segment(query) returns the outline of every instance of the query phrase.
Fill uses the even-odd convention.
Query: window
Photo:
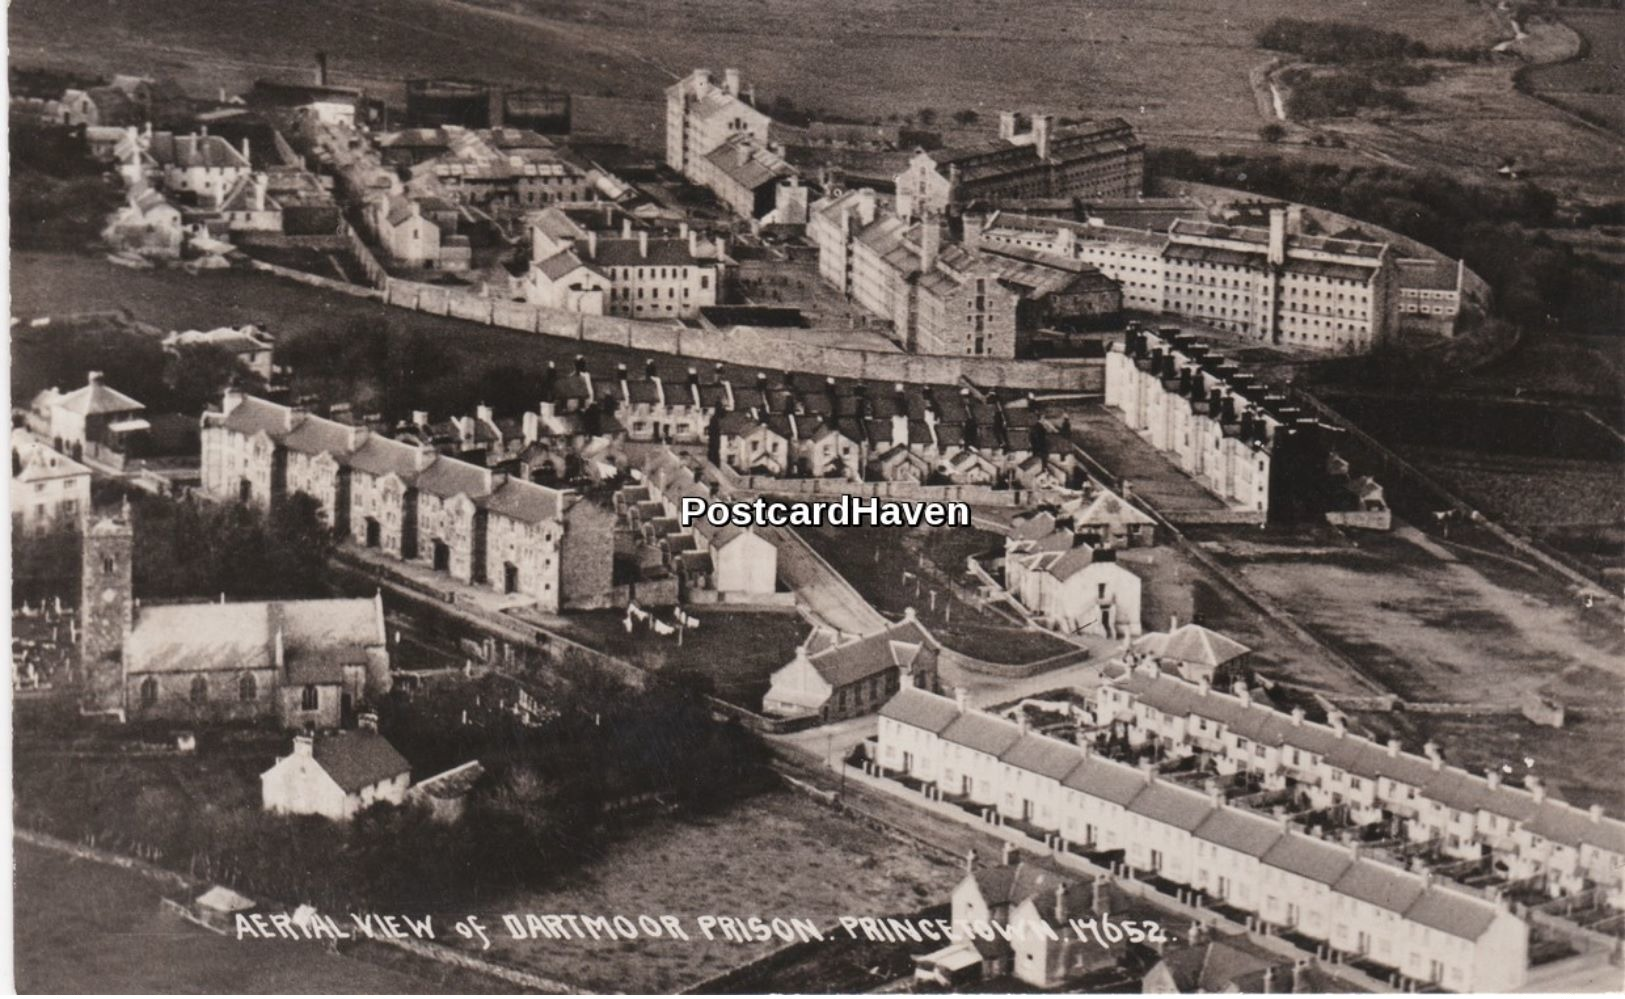
[[[158,686],[155,678],[149,677],[142,682],[140,689],[140,701],[143,707],[150,707],[156,703],[158,692]]]
[[[257,699],[257,684],[253,675],[244,675],[239,682],[239,697],[242,702],[251,702]]]
[[[206,703],[208,699],[208,687],[206,679],[200,676],[193,679],[190,690],[190,698],[192,704],[199,705]]]
[[[307,711],[314,711],[319,709],[320,703],[320,697],[318,688],[314,685],[306,685],[303,689],[301,700],[301,709]]]

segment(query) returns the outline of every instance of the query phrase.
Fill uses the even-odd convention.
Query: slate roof
[[[56,407],[81,415],[96,415],[145,410],[145,405],[97,380],[70,392],[62,395],[54,402]]]
[[[1422,893],[1424,886],[1420,878],[1405,870],[1363,857],[1353,860],[1346,872],[1333,884],[1334,890],[1344,895],[1399,913],[1405,913]]]
[[[1262,857],[1285,832],[1280,823],[1272,819],[1252,814],[1241,808],[1216,808],[1193,832],[1199,838],[1253,858]]]
[[[1194,623],[1186,623],[1170,633],[1151,633],[1135,642],[1135,651],[1151,653],[1164,658],[1215,667],[1248,653],[1250,649],[1221,634]]]
[[[282,631],[286,662],[313,661],[325,653],[337,649],[345,659],[368,647],[384,645],[385,637],[376,601],[365,598],[271,602],[205,603],[147,606],[140,610],[126,643],[125,658],[129,673],[177,673],[231,671],[271,667],[274,662],[274,637],[278,626]]]
[[[1062,781],[1063,786],[1089,794],[1125,807],[1140,794],[1148,782],[1146,775],[1136,768],[1111,761],[1091,754]]]
[[[1022,735],[1001,757],[1001,761],[1009,765],[1056,780],[1061,780],[1083,761],[1084,752],[1075,744],[1039,734],[1030,732]]]
[[[1354,862],[1347,847],[1329,843],[1301,834],[1284,835],[1261,857],[1264,863],[1325,885],[1334,885]]]
[[[1438,885],[1429,885],[1403,914],[1409,920],[1466,940],[1478,940],[1494,921],[1499,909],[1495,903]]]
[[[364,729],[316,736],[313,747],[313,756],[318,765],[347,793],[356,793],[365,787],[410,773],[410,765],[381,734]]]
[[[538,523],[559,519],[564,513],[563,494],[557,490],[510,476],[486,498],[485,505],[491,513],[528,523]]]
[[[1199,827],[1214,808],[1211,798],[1207,795],[1164,780],[1149,781],[1141,792],[1129,803],[1128,810],[1157,822],[1189,832]]]
[[[923,651],[938,648],[937,643],[917,621],[905,620],[873,634],[827,648],[808,657],[809,662],[823,679],[834,688],[860,681],[894,667],[912,666]]]
[[[941,733],[960,716],[960,710],[955,700],[930,693],[918,688],[904,687],[880,709],[880,717],[890,719],[937,734]]]

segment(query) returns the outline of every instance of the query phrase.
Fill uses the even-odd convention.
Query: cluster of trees
[[[1146,169],[1155,175],[1204,182],[1312,205],[1364,220],[1415,239],[1452,257],[1460,257],[1496,290],[1496,311],[1504,318],[1529,327],[1565,326],[1574,331],[1613,332],[1625,321],[1625,280],[1615,271],[1538,231],[1564,223],[1554,194],[1528,182],[1495,187],[1467,184],[1438,172],[1416,172],[1381,166],[1352,166],[1307,162],[1270,155],[1200,156],[1186,149],[1150,150]]]
[[[1382,85],[1379,76],[1364,70],[1313,71],[1296,67],[1281,74],[1281,80],[1289,89],[1284,103],[1289,118],[1301,120],[1352,116],[1361,110],[1374,109],[1402,112],[1414,109],[1414,103],[1398,88]]]
[[[1281,17],[1269,23],[1256,35],[1256,42],[1261,48],[1294,53],[1314,63],[1354,63],[1427,57],[1430,53],[1426,45],[1401,33],[1340,21],[1323,21]]]
[[[104,371],[113,387],[145,404],[151,413],[199,414],[209,403],[218,403],[222,391],[234,381],[249,392],[264,392],[263,380],[245,367],[233,353],[212,344],[193,344],[167,351],[154,336],[119,326],[91,322],[85,325],[23,330],[13,335],[12,398],[26,404],[37,393],[53,386],[67,392],[85,384],[86,371]]]
[[[390,420],[404,419],[417,409],[439,414],[470,412],[479,404],[490,404],[500,412],[517,412],[531,408],[541,397],[543,373],[513,357],[492,358],[454,349],[443,338],[419,329],[395,331],[383,317],[354,319],[339,327],[324,327],[291,334],[278,343],[278,362],[293,369],[292,382],[297,394],[351,401],[357,414],[377,413]]]
[[[442,912],[518,889],[543,887],[596,857],[630,819],[605,811],[605,804],[641,791],[660,791],[669,802],[701,811],[756,791],[768,780],[762,745],[734,725],[716,723],[696,695],[664,685],[639,693],[587,684],[552,695],[560,717],[546,728],[526,729],[494,709],[503,693],[494,681],[449,686],[385,705],[382,730],[422,775],[478,757],[489,774],[471,794],[461,822],[441,825],[420,807],[372,806],[345,827],[320,818],[269,815],[260,810],[254,775],[269,761],[239,748],[210,751],[218,762],[207,779],[179,783],[167,762],[158,769],[112,756],[20,756],[16,794],[20,821],[73,837],[90,831],[153,851],[161,863],[271,898],[313,904],[326,911]],[[285,741],[232,732],[229,743],[286,753]],[[228,742],[220,733],[205,733],[204,741]]]

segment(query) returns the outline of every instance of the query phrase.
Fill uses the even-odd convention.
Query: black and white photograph
[[[9,982],[18,994],[1625,993],[1625,2],[1610,0],[12,0],[5,6],[11,442]]]

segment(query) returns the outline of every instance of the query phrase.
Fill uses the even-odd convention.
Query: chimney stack
[[[313,750],[314,736],[307,734],[294,735],[293,742],[293,755],[298,756],[309,757],[313,755]]]
[[[956,703],[959,710],[963,711],[968,709],[968,690],[962,686],[955,687],[954,694]]]
[[[640,258],[647,258],[648,254],[648,235],[647,231],[639,231],[638,236],[639,254]]]
[[[738,97],[740,94],[740,88],[741,84],[740,73],[737,68],[728,68],[724,70],[724,89],[731,96]]]
[[[1015,861],[1017,854],[1015,846],[1011,843],[1007,841],[1002,844],[1001,851],[1001,864],[1005,866],[1009,866]]]
[[[328,57],[324,50],[315,52],[316,65],[315,76],[317,86],[324,87],[328,85]]]
[[[921,225],[921,235],[920,240],[922,273],[930,274],[935,269],[940,251],[942,234],[942,220],[933,214],[924,216]]]
[[[1047,160],[1049,156],[1051,136],[1053,121],[1053,115],[1045,114],[1035,114],[1032,119],[1032,130],[1035,149],[1038,159]]]
[[[1007,141],[1013,140],[1016,132],[1017,116],[1014,111],[1000,111],[999,116],[999,139]]]
[[[255,174],[254,183],[254,211],[263,213],[266,209],[266,198],[268,183],[268,177],[263,173]],[[247,141],[245,138],[245,146]]]
[[[1056,886],[1054,896],[1055,907],[1054,916],[1056,923],[1064,925],[1066,921],[1066,910],[1065,906],[1066,890],[1066,884],[1062,882]]]
[[[242,146],[241,151],[243,159],[247,162],[251,163],[251,152],[250,141],[248,137],[244,137],[242,141]]]
[[[1285,256],[1285,250],[1287,214],[1285,208],[1275,208],[1270,210],[1269,219],[1269,238],[1268,259],[1270,264],[1277,267],[1284,264]]]

